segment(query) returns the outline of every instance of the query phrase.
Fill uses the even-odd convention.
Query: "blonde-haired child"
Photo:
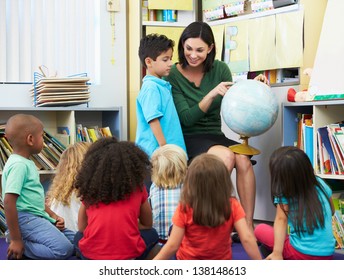
[[[68,147],[62,154],[50,187],[47,193],[47,202],[51,209],[60,216],[64,218],[66,228],[74,231],[78,231],[78,213],[81,203],[77,195],[74,185],[75,180],[83,159],[91,143],[85,142],[76,142],[76,143]]]
[[[187,156],[185,151],[177,145],[171,144],[166,144],[156,150],[153,154],[151,159],[152,167],[152,184],[150,190],[150,199],[153,215],[153,226],[158,232],[160,241],[164,243],[168,239],[168,234],[172,221],[172,217],[179,201],[183,181],[185,177],[187,168]]]
[[[154,259],[171,259],[176,253],[176,258],[183,260],[201,259],[208,260],[212,259],[217,260],[232,259],[231,242],[230,234],[235,226],[242,244],[245,250],[251,259],[262,259],[254,236],[247,223],[244,210],[236,198],[232,197],[233,187],[229,172],[224,163],[219,157],[208,153],[203,153],[193,159],[189,166],[182,190],[181,199],[172,219],[173,223],[173,227],[170,235],[166,243],[158,254]]]

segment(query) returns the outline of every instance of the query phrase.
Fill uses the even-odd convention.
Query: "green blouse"
[[[213,89],[220,83],[224,81],[232,81],[232,76],[229,67],[222,61],[215,60],[212,69],[204,74],[200,86],[198,87],[183,76],[176,67],[176,64],[172,66],[169,76],[165,78],[172,86],[172,93],[174,101],[181,124],[182,130],[184,135],[203,134],[223,134],[221,130],[221,115],[220,115],[222,96],[218,95],[214,100],[208,111],[205,114],[199,107],[199,102]]]

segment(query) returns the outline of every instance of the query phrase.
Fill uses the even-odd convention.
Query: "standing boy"
[[[161,78],[169,74],[172,64],[172,59],[174,42],[163,35],[151,34],[141,39],[139,50],[139,56],[142,64],[146,69],[147,73],[143,80],[143,84],[136,101],[137,126],[136,137],[136,142],[150,157],[157,148],[166,144],[174,144],[179,146],[186,151],[185,144],[178,115],[174,104],[171,92],[171,84]]]
[[[43,147],[43,126],[40,120],[31,115],[18,114],[11,117],[6,124],[5,135],[13,148],[13,152],[5,164],[2,176],[2,196],[4,199],[4,207],[6,220],[8,227],[10,240],[7,253],[9,259],[20,259],[24,256],[31,259],[66,259],[72,255],[74,251],[74,247],[71,242],[75,233],[64,228],[64,219],[58,216],[45,205],[44,190],[42,185],[34,162],[29,159],[31,155],[39,153]]]

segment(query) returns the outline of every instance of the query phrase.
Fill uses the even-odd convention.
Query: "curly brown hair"
[[[144,187],[144,180],[150,171],[150,162],[146,153],[133,143],[128,141],[119,141],[114,137],[106,137],[98,140],[91,146],[85,156],[82,166],[76,179],[75,186],[78,191],[82,201],[88,206],[103,203],[107,204],[125,199],[139,187],[142,191]]]

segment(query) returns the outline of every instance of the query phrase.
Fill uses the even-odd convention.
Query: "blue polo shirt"
[[[152,153],[159,147],[159,145],[150,127],[149,122],[158,118],[167,144],[174,144],[179,146],[186,151],[186,148],[179,119],[173,100],[171,92],[171,86],[169,82],[150,75],[148,75],[143,78],[143,84],[136,101],[137,129],[135,143],[151,157]]]

